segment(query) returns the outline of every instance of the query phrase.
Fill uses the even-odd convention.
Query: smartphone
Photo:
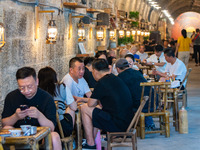
[[[30,107],[27,105],[20,105],[21,112],[22,111],[28,109]]]

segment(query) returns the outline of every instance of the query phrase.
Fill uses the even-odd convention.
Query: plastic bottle
[[[95,140],[96,146],[96,148],[97,150],[101,150],[101,139],[100,130],[98,130],[97,135]]]
[[[179,112],[179,133],[183,134],[187,134],[188,132],[188,123],[187,112],[184,107],[182,107]]]
[[[167,74],[166,82],[170,82],[170,73],[168,71]]]

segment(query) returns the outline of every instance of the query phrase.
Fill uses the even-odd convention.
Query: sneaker
[[[83,150],[86,149],[84,150],[89,149],[96,149],[96,144],[92,146],[91,146],[86,143],[82,145],[82,150]]]

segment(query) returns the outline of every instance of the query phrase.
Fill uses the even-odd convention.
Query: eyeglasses
[[[26,87],[28,91],[28,92],[32,92],[33,90],[33,86],[35,85],[27,85],[29,86],[25,86],[19,87],[20,92],[22,92],[22,93],[26,91]]]

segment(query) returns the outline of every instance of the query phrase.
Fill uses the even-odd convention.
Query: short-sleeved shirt
[[[200,35],[195,39],[193,44],[196,45],[200,45]],[[194,37],[195,38],[198,34],[195,34]]]
[[[119,73],[118,77],[121,79],[122,79],[129,89],[131,93],[133,102],[133,110],[136,112],[140,104],[142,89],[142,87],[140,85],[141,82],[147,82],[147,81],[140,72],[131,68],[124,70],[123,72]],[[150,88],[146,86],[144,96],[149,95]],[[148,107],[147,103],[144,107],[143,111],[147,111]]]
[[[102,110],[110,114],[112,119],[115,124],[121,131],[125,131],[129,125],[132,119],[133,115],[133,111],[132,109],[133,105],[132,101],[131,94],[128,88],[122,80],[118,77],[112,74],[107,74],[98,81],[95,87],[91,97],[100,101],[102,105]]]
[[[139,55],[141,61],[143,61],[143,60],[148,58],[148,54],[144,52],[145,53],[140,53],[138,50],[136,54]]]
[[[186,74],[187,70],[185,65],[182,61],[177,58],[176,57],[176,62],[172,65],[171,63],[167,63],[165,70],[165,72],[169,72],[171,76],[172,75],[176,75],[176,80],[180,80],[182,82]],[[184,85],[185,87],[185,84]]]
[[[56,87],[56,91],[57,95],[55,97],[54,95],[54,100],[57,101],[58,101],[58,110],[57,110],[59,115],[59,119],[61,120],[64,119],[63,114],[65,114],[66,106],[65,104],[69,105],[73,103],[74,101],[74,99],[69,88],[63,84],[58,85],[57,83]]]
[[[155,54],[151,55],[147,60],[147,64],[149,62],[158,63],[158,58],[159,58],[160,62],[160,63],[164,63],[162,62],[167,63],[164,56],[164,55],[163,51],[160,56],[160,57],[157,57]],[[166,64],[162,66],[155,66],[157,71],[164,73],[165,71]]]
[[[96,81],[93,76],[92,74],[93,73],[89,71],[87,67],[85,67],[85,71],[84,76],[83,76],[87,83],[88,83],[89,87],[90,88],[94,88],[95,84],[96,86]]]
[[[78,83],[74,81],[72,77],[71,77],[69,73],[66,75],[65,75],[61,82],[62,82],[67,86],[68,86],[73,96],[84,97],[84,94],[88,93],[89,92],[90,92],[89,86],[88,85],[84,78],[78,79]]]
[[[189,52],[190,50],[190,44],[192,43],[191,39],[187,37],[188,38],[184,38],[182,35],[180,38],[179,36],[177,43],[180,45],[178,49],[178,52]]]
[[[6,97],[4,107],[2,114],[2,118],[5,118],[9,117],[15,113],[17,108],[20,108],[20,105],[24,105],[33,106],[35,107],[48,119],[56,126],[56,109],[55,104],[53,98],[50,94],[43,90],[39,88],[38,87],[36,95],[33,98],[29,99],[28,99],[17,89],[9,93]],[[22,125],[28,124],[26,125],[40,126],[40,125],[37,119],[28,117],[28,118],[20,120],[17,121],[14,125],[14,127],[19,128],[21,124]]]

